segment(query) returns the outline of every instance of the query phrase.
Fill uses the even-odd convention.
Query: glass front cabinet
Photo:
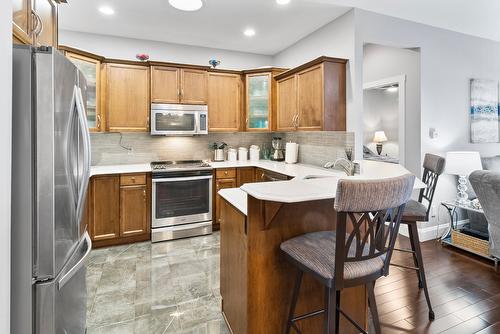
[[[87,82],[87,88],[86,97],[87,99],[86,108],[88,127],[91,132],[97,132],[104,131],[102,116],[100,105],[100,86],[101,60],[90,57],[67,51],[66,50],[66,55],[83,73]]]
[[[246,130],[251,131],[260,131],[258,130],[267,131],[271,129],[271,85],[272,73],[256,73],[254,74],[247,74],[246,79],[247,94],[246,95]]]

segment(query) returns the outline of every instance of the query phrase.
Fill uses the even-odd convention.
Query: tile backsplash
[[[278,135],[286,142],[294,142],[299,144],[299,152],[298,161],[302,163],[320,166],[323,166],[326,162],[336,160],[338,156],[344,156],[345,152],[345,148],[352,148],[354,157],[354,133],[350,132],[324,131],[303,131],[297,132],[276,133],[273,135]]]
[[[353,133],[323,131],[319,132],[264,133],[251,133],[247,132],[233,133],[212,133],[204,136],[182,137],[174,137],[152,136],[147,133],[91,133],[92,151],[92,165],[134,164],[151,162],[157,160],[171,160],[212,159],[212,151],[209,147],[209,143],[216,142],[224,142],[231,146],[236,148],[240,146],[248,147],[254,144],[262,147],[266,144],[270,149],[272,136],[281,136],[286,141],[293,141],[299,143],[299,162],[316,165],[322,165],[327,161],[334,160],[339,152],[343,152],[346,147],[354,147],[354,137]]]

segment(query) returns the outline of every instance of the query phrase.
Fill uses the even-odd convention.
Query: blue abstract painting
[[[495,80],[479,79],[471,79],[470,86],[471,101],[470,114],[471,142],[474,143],[490,143],[499,142],[500,137],[499,114],[499,81]]]

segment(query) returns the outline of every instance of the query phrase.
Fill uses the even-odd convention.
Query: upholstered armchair
[[[500,259],[500,172],[485,170],[480,170],[472,173],[469,177],[470,182],[484,211],[488,224],[488,228],[490,244],[490,254]]]

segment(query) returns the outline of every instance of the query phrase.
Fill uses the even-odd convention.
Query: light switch
[[[438,133],[436,129],[432,127],[433,128],[429,128],[429,138],[434,139],[438,137]]]

